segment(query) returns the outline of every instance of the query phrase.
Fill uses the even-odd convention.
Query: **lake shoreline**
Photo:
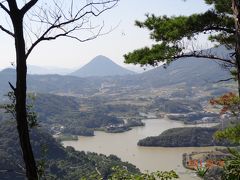
[[[137,146],[137,142],[141,139],[148,136],[154,136],[160,134],[167,129],[178,127],[190,127],[193,125],[186,125],[181,122],[177,122],[172,120],[164,119],[149,119],[143,120],[146,126],[140,127],[135,127],[130,131],[122,133],[107,133],[99,131],[95,131],[95,136],[89,137],[79,136],[79,141],[64,141],[62,142],[64,146],[71,146],[78,150],[88,152],[94,152],[107,155],[114,154],[121,158],[123,161],[127,161],[135,165],[143,172],[147,170],[151,172],[152,171],[160,170],[161,171],[170,170],[174,170],[180,175],[181,179],[186,180],[199,179],[193,172],[184,168],[182,162],[182,157],[183,153],[190,153],[196,151],[203,151],[214,150],[216,147],[206,147],[202,148],[190,147],[186,148],[182,147],[176,148],[149,147],[141,147]]]

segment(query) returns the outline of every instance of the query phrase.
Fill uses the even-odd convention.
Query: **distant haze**
[[[46,74],[54,74],[65,75],[70,73],[74,71],[74,69],[61,68],[57,67],[43,67],[31,65],[28,65],[28,74],[37,74],[41,75]]]
[[[96,39],[84,43],[80,43],[71,39],[65,38],[61,38],[55,41],[47,41],[39,44],[29,57],[28,62],[29,64],[44,67],[54,66],[66,68],[72,68],[79,67],[89,62],[93,58],[99,54],[103,54],[110,58],[122,66],[124,60],[123,55],[134,50],[147,46],[150,46],[155,43],[149,37],[149,31],[139,28],[134,25],[136,20],[142,21],[146,19],[145,15],[146,13],[160,15],[176,16],[179,15],[188,15],[195,13],[204,12],[212,6],[207,6],[203,0],[186,0],[188,1],[178,0],[120,0],[117,6],[95,18],[91,18],[91,23],[92,27],[100,27],[104,24],[103,34],[110,31],[111,29],[115,29],[104,36],[100,36]],[[13,38],[4,33],[0,33],[1,44],[0,42],[1,55],[0,68],[5,68],[11,65],[10,63],[15,61],[14,43]],[[200,38],[199,43],[205,47],[205,38]],[[6,17],[1,14],[1,22],[5,22]],[[9,27],[8,21],[5,27]],[[80,31],[78,35],[80,35],[84,32]],[[72,1],[63,1],[69,3]],[[38,27],[31,27],[34,29]]]
[[[120,72],[124,74],[135,74],[132,72],[127,70],[116,64],[109,59],[103,56],[98,56],[89,63],[71,74],[87,76],[100,76],[96,78],[82,78],[71,76],[49,75],[28,75],[28,90],[44,93],[63,93],[70,92],[75,94],[80,93],[85,93],[90,94],[94,93],[96,89],[98,89],[105,83],[112,85],[115,87],[140,87],[144,89],[153,88],[157,88],[166,86],[170,86],[178,84],[184,84],[188,87],[199,86],[207,86],[212,84],[217,81],[227,79],[231,76],[229,71],[225,70],[216,62],[210,59],[192,58],[183,58],[173,62],[165,69],[161,66],[144,73],[132,75],[120,76],[115,75]],[[8,82],[15,83],[16,74],[14,69],[6,69],[0,72],[0,95],[8,93],[9,87]],[[224,53],[222,47],[214,50],[217,53]],[[106,78],[101,76],[111,76]]]

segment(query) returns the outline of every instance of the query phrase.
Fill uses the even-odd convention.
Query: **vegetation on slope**
[[[63,133],[75,135],[84,135],[89,136],[93,135],[93,130],[96,128],[105,127],[105,126],[121,124],[124,122],[114,116],[108,115],[105,111],[105,113],[98,109],[90,112],[80,112],[79,108],[80,108],[79,102],[77,102],[76,98],[72,97],[60,96],[49,94],[37,94],[35,101],[35,109],[39,117],[38,117],[40,122],[46,124],[51,125],[52,130],[58,131],[62,131]],[[63,126],[63,129],[59,128],[59,125]]]
[[[140,146],[150,146],[171,147],[196,147],[213,146],[217,145],[218,146],[226,145],[229,143],[217,141],[213,138],[214,133],[219,129],[217,128],[206,128],[196,127],[192,127],[190,128],[178,128],[168,129],[158,136],[152,137],[148,137],[139,141],[138,144]]]
[[[36,159],[37,159],[38,168],[44,170],[46,178],[49,179],[78,180],[82,177],[89,177],[88,180],[92,176],[97,175],[100,173],[103,178],[106,178],[113,172],[112,167],[118,166],[122,168],[127,168],[127,170],[133,173],[139,173],[139,170],[134,166],[128,163],[123,163],[119,158],[114,155],[107,156],[103,155],[99,155],[95,153],[88,153],[75,151],[72,147],[65,148],[55,141],[50,134],[46,133],[46,131],[40,128],[41,129],[31,129],[31,141]],[[21,152],[18,140],[17,139],[16,124],[12,121],[5,121],[0,123],[0,173],[1,179],[24,179],[24,170],[21,168],[24,167],[23,162],[21,156]]]

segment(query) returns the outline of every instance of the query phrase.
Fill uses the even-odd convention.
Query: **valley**
[[[191,125],[184,125],[182,122],[172,121],[165,119],[150,119],[142,121],[146,124],[144,127],[135,127],[130,131],[122,133],[114,134],[105,133],[100,131],[95,131],[95,136],[91,137],[86,137],[80,136],[77,141],[63,141],[63,146],[71,146],[78,150],[88,152],[94,152],[103,154],[107,155],[114,154],[121,158],[123,161],[127,161],[137,166],[143,172],[147,171],[168,170],[175,170],[179,175],[181,180],[188,180],[195,179],[200,180],[193,171],[185,169],[182,164],[182,156],[184,153],[199,152],[203,152],[210,151],[215,149],[215,147],[180,147],[176,148],[156,147],[146,147],[138,146],[137,143],[139,140],[144,138],[148,136],[154,136],[158,135],[167,129],[177,127],[191,127]],[[210,127],[215,124],[209,124]],[[208,126],[206,125],[200,125],[203,126]]]
[[[37,115],[39,126],[44,128],[49,133],[59,141],[63,141],[64,146],[71,146],[80,151],[89,151],[97,153],[102,153],[108,156],[111,154],[117,155],[121,160],[126,161],[135,165],[142,171],[147,170],[169,170],[173,169],[177,171],[183,179],[198,178],[190,171],[186,171],[182,165],[182,154],[201,150],[206,151],[214,149],[216,145],[226,145],[212,142],[212,135],[220,128],[216,126],[221,122],[218,109],[209,105],[209,99],[230,91],[234,91],[236,84],[233,82],[212,83],[217,79],[223,79],[229,76],[227,73],[223,73],[217,64],[210,61],[207,63],[200,60],[196,61],[194,58],[174,63],[166,69],[161,67],[139,74],[103,76],[78,77],[71,75],[28,75],[28,92],[33,98],[28,100]],[[1,103],[8,103],[7,97],[3,95],[9,91],[8,82],[15,83],[15,71],[12,69],[5,69],[0,72],[0,85]],[[4,122],[12,117],[2,112],[0,114],[0,121]],[[169,160],[169,164],[163,163],[164,158],[169,159],[174,158],[175,162]],[[200,146],[211,146],[213,147],[195,148]],[[198,66],[206,67],[199,70]],[[201,126],[210,126],[209,129]],[[192,138],[194,134],[198,138]],[[192,141],[188,141],[189,137]]]

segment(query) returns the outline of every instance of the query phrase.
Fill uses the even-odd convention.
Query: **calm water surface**
[[[71,146],[78,150],[100,153],[107,155],[113,154],[119,156],[123,161],[127,161],[135,165],[143,172],[147,170],[149,171],[164,170],[175,170],[180,176],[182,180],[186,180],[199,179],[192,171],[185,169],[182,165],[182,153],[189,153],[195,151],[204,151],[213,150],[215,147],[193,148],[172,148],[150,147],[141,147],[137,146],[137,141],[148,136],[154,136],[158,135],[167,129],[177,127],[189,127],[189,125],[184,125],[183,123],[169,120],[165,119],[152,119],[143,121],[147,124],[143,127],[137,127],[132,130],[127,132],[114,134],[110,133],[106,133],[98,131],[95,132],[95,136],[91,137],[84,137],[80,136],[78,141],[67,141],[63,142],[63,146]],[[214,124],[210,124],[206,126],[211,126]]]

